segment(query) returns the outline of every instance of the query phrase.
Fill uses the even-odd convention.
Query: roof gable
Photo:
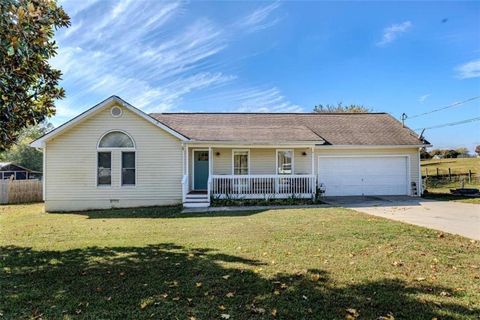
[[[147,114],[133,106],[117,96],[112,96],[82,113],[76,117],[56,128],[29,144],[33,147],[42,148],[46,142],[54,137],[59,135],[89,118],[101,110],[115,105],[116,104],[120,105],[147,121],[155,125],[176,137],[183,141],[190,140],[186,136],[173,129]]]

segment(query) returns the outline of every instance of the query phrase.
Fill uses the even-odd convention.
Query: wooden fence
[[[6,180],[0,181],[0,204],[19,203],[38,202],[42,201],[42,181],[34,179],[36,180]]]
[[[437,168],[433,169],[425,168],[425,174],[421,176],[424,178],[429,178],[445,180],[452,181],[452,182],[459,181],[464,181],[470,183],[475,183],[479,182],[480,178],[480,174],[476,174],[471,171],[473,170],[468,170],[468,172],[459,172],[450,168],[441,168],[443,169]]]

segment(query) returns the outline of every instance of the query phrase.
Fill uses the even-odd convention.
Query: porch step
[[[191,208],[208,207],[210,206],[209,199],[208,195],[205,193],[197,193],[193,192],[186,195],[185,201],[182,205],[186,208]]]
[[[201,198],[192,198],[186,197],[185,202],[209,202],[207,197]]]
[[[187,201],[183,203],[183,206],[186,208],[192,208],[209,207],[210,205],[211,204],[207,201],[199,202],[191,202],[187,200]]]
[[[188,199],[208,199],[208,196],[205,194],[187,194],[186,197]]]

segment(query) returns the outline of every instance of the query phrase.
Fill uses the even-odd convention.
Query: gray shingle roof
[[[416,134],[408,128],[404,128],[401,123],[387,113],[236,113],[152,113],[151,116],[173,129],[193,140],[202,141],[288,142],[299,141],[309,141],[334,145],[419,145],[427,142],[419,140]]]

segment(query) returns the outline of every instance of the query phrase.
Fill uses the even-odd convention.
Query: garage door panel
[[[403,156],[393,157],[340,157],[319,157],[318,168],[319,182],[326,186],[326,196],[357,195],[407,195],[408,175],[407,157]]]

